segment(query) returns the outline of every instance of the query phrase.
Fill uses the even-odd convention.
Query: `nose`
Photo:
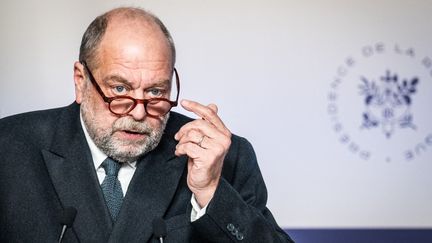
[[[129,115],[133,117],[133,119],[137,121],[141,121],[144,120],[147,114],[145,110],[144,104],[141,102],[139,102],[134,108],[133,110],[129,112]]]

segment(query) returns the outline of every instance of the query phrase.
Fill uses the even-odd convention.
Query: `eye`
[[[117,85],[113,87],[113,90],[116,95],[122,95],[126,94],[127,90],[125,86],[119,85]]]
[[[152,97],[159,97],[163,95],[163,90],[156,88],[150,88],[152,89],[148,89],[147,93]]]

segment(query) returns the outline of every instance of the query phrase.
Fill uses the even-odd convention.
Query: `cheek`
[[[95,113],[94,112],[95,122],[97,124],[94,124],[100,128],[98,129],[101,129],[105,131],[111,131],[115,122],[118,118],[119,117],[112,117],[110,112],[107,113],[102,110],[101,112],[100,110]]]
[[[157,130],[161,129],[162,123],[163,125],[163,120],[161,119],[156,118],[148,117],[146,121],[149,126],[155,130]]]
[[[108,128],[112,127],[112,125],[117,118],[109,111],[108,106],[104,102],[97,99],[91,96],[85,96],[81,105],[83,106],[86,113],[91,116],[92,121],[96,124],[95,125],[101,128]]]

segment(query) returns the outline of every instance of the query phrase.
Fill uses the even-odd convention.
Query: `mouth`
[[[123,138],[130,140],[134,140],[141,139],[149,135],[145,132],[132,130],[121,130],[117,132],[119,133],[119,135]]]
[[[126,130],[122,130],[122,132],[124,132],[128,134],[145,134],[145,133],[137,131]]]

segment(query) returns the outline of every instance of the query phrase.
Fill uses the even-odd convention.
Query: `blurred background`
[[[432,39],[432,4],[429,0],[395,1],[357,1],[327,0],[318,1],[270,0],[229,1],[183,0],[152,0],[130,1],[114,0],[70,1],[48,0],[3,0],[0,4],[0,117],[28,111],[64,106],[74,102],[73,63],[77,59],[82,34],[95,17],[112,8],[122,6],[139,6],[151,11],[161,18],[171,32],[178,51],[177,68],[179,72],[182,89],[180,97],[201,102],[218,104],[221,117],[232,132],[245,137],[253,143],[269,192],[268,205],[280,225],[290,233],[297,242],[386,242],[391,236],[399,242],[431,242],[432,216]],[[174,111],[193,116],[180,107]]]

